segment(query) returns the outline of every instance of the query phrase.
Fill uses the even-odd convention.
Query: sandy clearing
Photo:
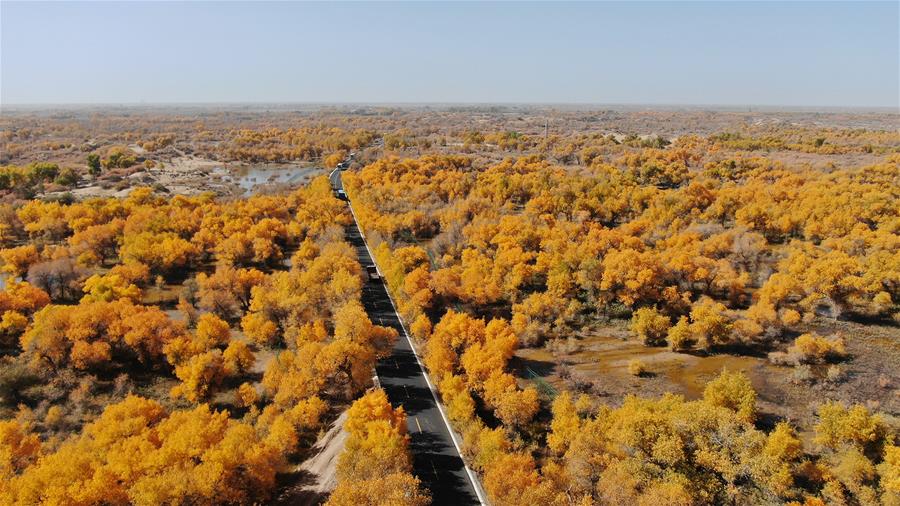
[[[299,506],[314,506],[324,503],[330,493],[336,487],[336,469],[338,458],[344,447],[348,434],[342,429],[347,416],[345,411],[331,423],[328,431],[318,439],[310,450],[310,456],[296,467],[292,473],[300,477],[297,484],[283,490],[273,504]]]

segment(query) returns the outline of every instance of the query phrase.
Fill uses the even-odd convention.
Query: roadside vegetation
[[[468,454],[494,504],[568,504],[579,501],[621,504],[702,504],[783,502],[889,504],[898,498],[893,482],[896,427],[896,345],[900,289],[898,223],[898,157],[891,154],[875,165],[826,173],[787,167],[758,157],[709,156],[709,141],[683,137],[665,149],[646,148],[608,163],[598,160],[574,171],[535,157],[511,158],[485,166],[464,155],[383,159],[344,177],[346,188],[404,316],[409,321],[457,429],[464,435]],[[752,382],[743,371],[722,371],[694,401],[673,393],[647,399],[638,385],[631,394],[610,403],[594,395],[601,391],[573,380],[562,384],[573,392],[541,397],[542,384],[514,371],[519,348],[579,346],[575,336],[589,327],[618,320],[640,344],[684,354],[766,356],[783,370],[796,367],[812,383],[840,382],[844,362],[853,360],[846,343],[855,337],[829,328],[829,322],[851,321],[888,328],[892,339],[864,353],[885,353],[881,385],[855,383],[874,404],[851,404],[834,391],[816,406],[789,406],[806,425],[796,426],[771,416],[761,419]],[[626,366],[631,378],[654,377],[653,366],[632,358]],[[810,431],[813,441],[804,444],[797,431]]]
[[[30,201],[16,208],[3,239],[8,243],[24,243],[1,250],[7,282],[0,301],[4,355],[0,392],[4,421],[0,423],[3,478],[0,493],[4,504],[78,504],[253,503],[272,496],[278,478],[314,440],[323,424],[370,385],[374,362],[388,352],[397,332],[371,324],[359,301],[363,276],[353,249],[343,241],[343,227],[350,220],[344,204],[333,197],[327,180],[321,177],[306,188],[282,196],[220,202],[211,196],[165,198],[146,188],[135,188],[126,199],[97,199],[71,204]],[[401,464],[389,478],[415,490],[418,483]],[[409,460],[402,446],[399,458]]]
[[[388,354],[398,334],[371,321],[359,300],[367,275],[343,235],[352,215],[323,176],[294,180],[222,182],[227,171],[333,167],[355,154],[342,180],[375,259],[462,443],[464,456],[494,505],[704,504],[900,505],[900,351],[900,137],[890,125],[897,115],[583,111],[517,108],[371,109],[207,113],[203,112],[4,114],[0,142],[0,504],[248,504],[282,501],[303,478],[299,466],[342,412],[344,440],[327,504],[429,504],[429,494],[413,474],[405,410],[372,385],[373,365]]]

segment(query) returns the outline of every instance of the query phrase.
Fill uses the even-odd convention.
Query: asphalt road
[[[369,317],[374,323],[396,329],[399,335],[391,355],[376,365],[376,371],[381,385],[393,406],[403,405],[408,417],[408,431],[411,441],[410,448],[413,458],[413,472],[431,492],[433,505],[474,505],[481,504],[471,479],[439,409],[435,398],[427,382],[422,368],[417,360],[382,280],[369,280],[363,287],[362,301]],[[354,224],[346,228],[346,240],[356,248],[359,263],[364,266],[374,265],[358,225]],[[333,188],[342,189],[339,170],[330,175]]]

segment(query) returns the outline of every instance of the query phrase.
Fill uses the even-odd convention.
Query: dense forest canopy
[[[715,504],[900,505],[900,351],[900,143],[895,114],[586,110],[518,107],[433,109],[370,107],[263,111],[77,111],[3,114],[0,124],[0,502],[8,504],[248,504],[295,499],[299,470],[332,428],[343,434],[327,504],[429,504],[430,494],[414,473],[406,409],[373,385],[373,369],[401,335],[367,315],[361,297],[369,276],[344,235],[356,218],[462,446],[463,456],[494,506],[529,504]],[[353,214],[323,174],[338,166]]]

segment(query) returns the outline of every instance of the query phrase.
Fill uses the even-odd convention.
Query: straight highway
[[[402,405],[408,417],[407,422],[414,473],[430,491],[433,505],[474,505],[483,504],[474,482],[474,475],[465,465],[432,389],[393,304],[383,280],[379,278],[368,280],[363,289],[362,301],[369,317],[374,323],[396,329],[399,336],[394,346],[392,354],[375,365],[380,384],[393,406]],[[346,240],[356,249],[359,263],[365,267],[375,265],[354,215],[354,223],[346,228]],[[340,170],[334,170],[330,176],[332,186],[336,192],[343,190]]]

